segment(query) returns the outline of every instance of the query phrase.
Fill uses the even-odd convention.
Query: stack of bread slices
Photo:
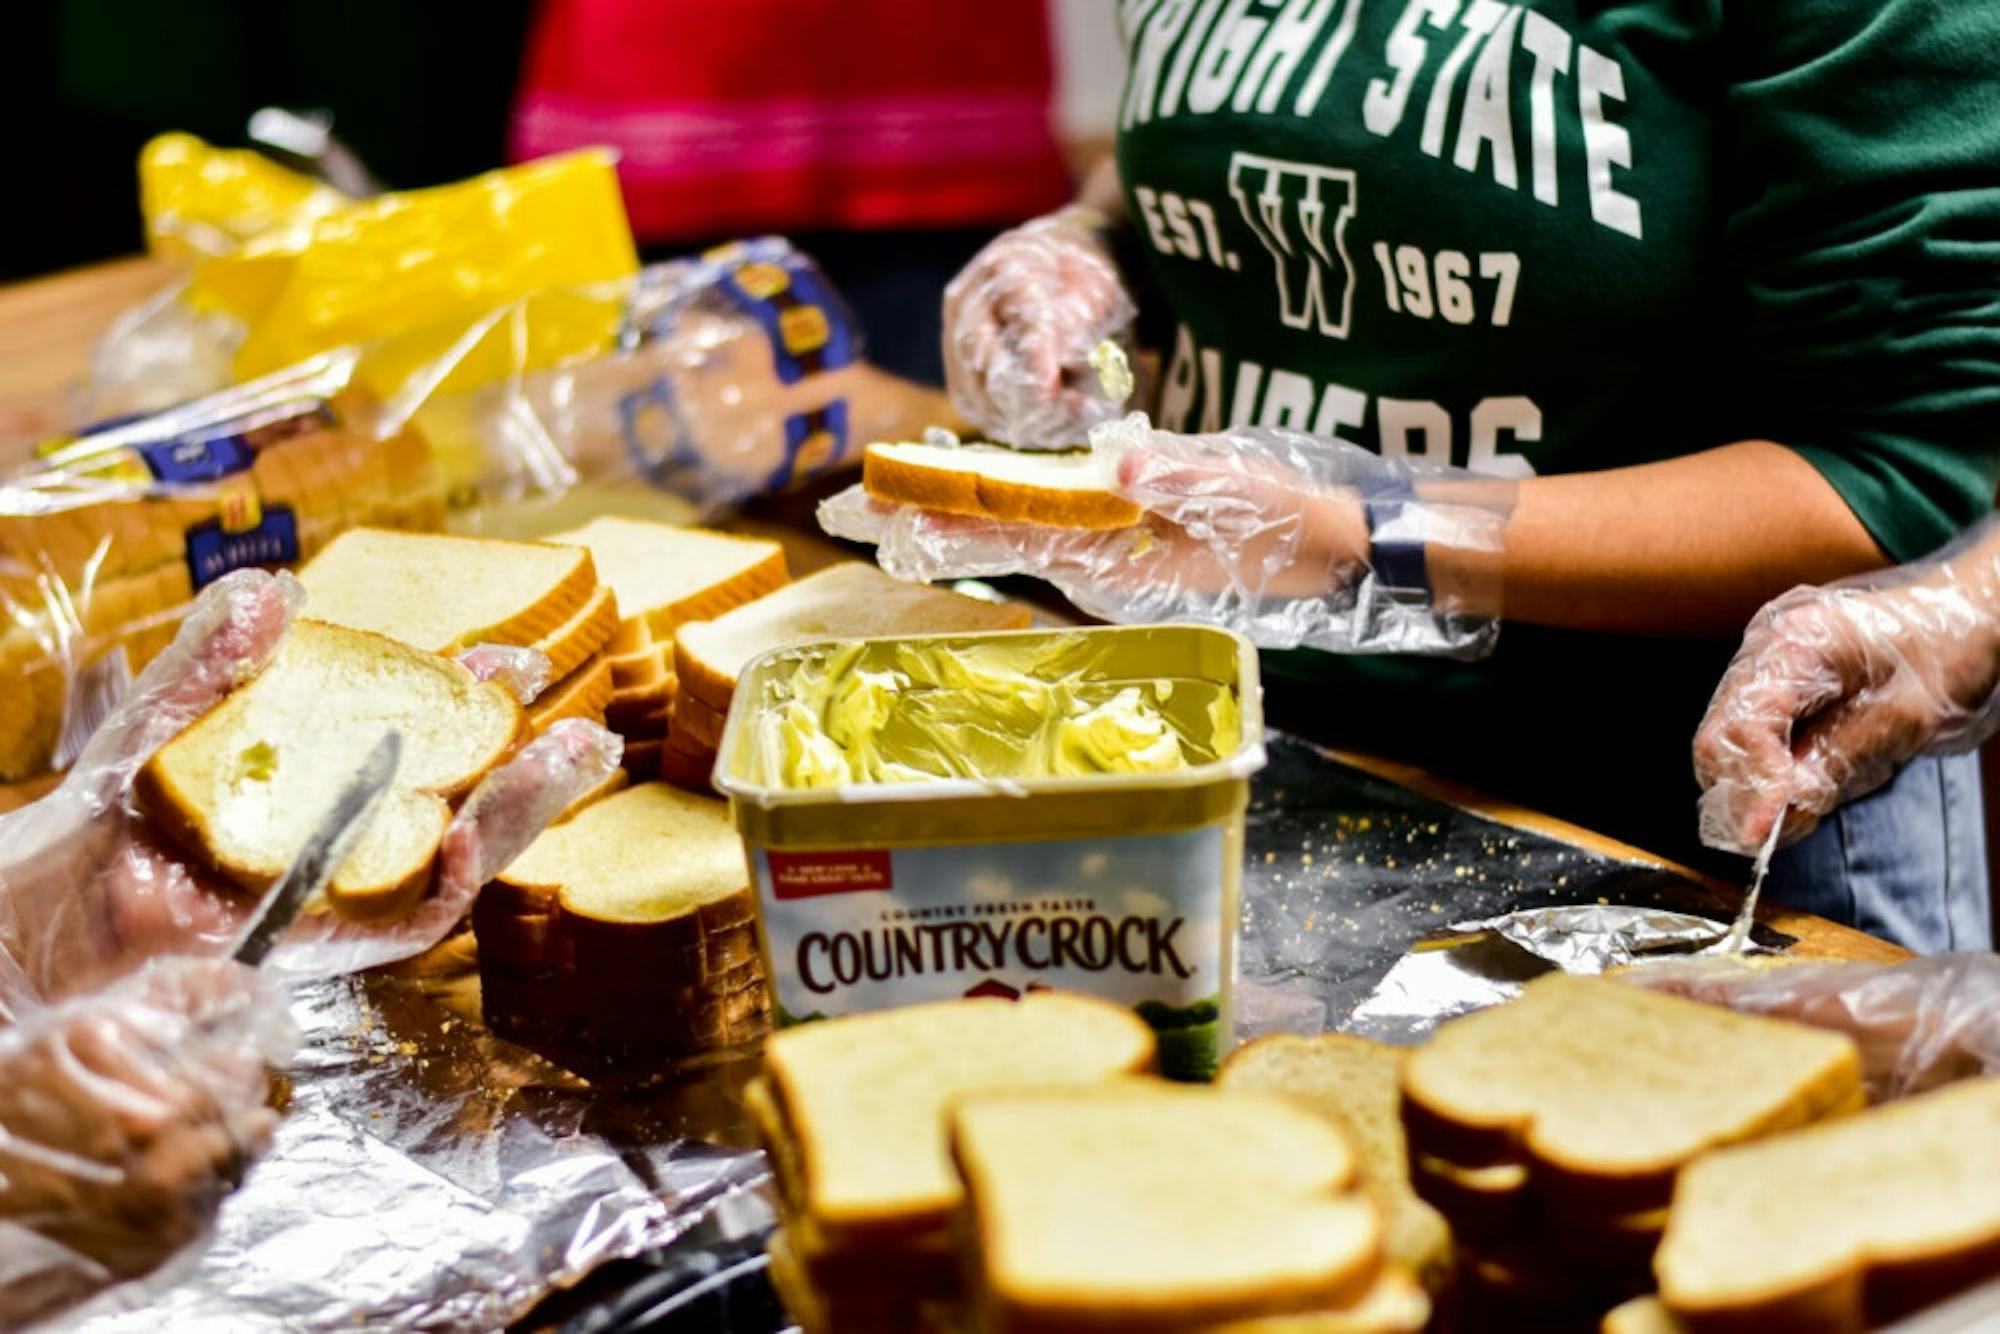
[[[674,645],[677,684],[667,742],[660,761],[663,778],[707,791],[740,672],[763,653],[820,640],[949,633],[1026,628],[1031,618],[1027,609],[1017,604],[988,602],[943,589],[895,580],[871,564],[845,563],[828,567],[777,592],[714,619],[680,626]]]
[[[1417,1278],[1427,1290],[1441,1291],[1450,1279],[1453,1256],[1451,1231],[1439,1212],[1415,1194],[1410,1182],[1405,1139],[1400,1119],[1401,1081],[1408,1050],[1345,1034],[1326,1034],[1314,1037],[1279,1035],[1256,1039],[1233,1052],[1217,1073],[1216,1084],[1224,1089],[1283,1095],[1347,1133],[1359,1157],[1360,1188],[1376,1201],[1383,1217],[1385,1261]]]
[[[1490,1297],[1535,1312],[1602,1308],[1652,1287],[1654,1253],[1667,1226],[1668,1206],[1679,1169],[1710,1150],[1858,1111],[1865,1102],[1858,1051],[1851,1038],[1782,1021],[1746,1016],[1608,980],[1554,975],[1531,982],[1519,1000],[1449,1022],[1404,1067],[1402,1111],[1413,1186],[1448,1219],[1457,1242],[1461,1280]]]
[[[1378,1206],[1357,1188],[1356,1154],[1340,1130],[1276,1097],[1180,1086],[1144,1077],[1156,1055],[1153,1033],[1127,1009],[1089,997],[1039,992],[1016,1002],[971,998],[788,1028],[767,1043],[766,1071],[746,1097],[775,1167],[781,1226],[769,1244],[772,1282],[806,1334],[946,1329],[1159,1331],[1420,1330],[1429,1302],[1407,1274],[1383,1266]]]
[[[626,739],[626,768],[636,779],[658,776],[678,691],[674,659],[675,634],[683,624],[720,616],[783,588],[789,578],[784,550],[778,543],[643,520],[606,515],[546,540],[588,550],[602,580],[615,591],[624,617],[607,652],[612,689],[604,712],[609,725]],[[705,792],[708,774],[704,769],[697,781],[682,784]],[[677,781],[688,777],[686,764],[679,766]],[[712,768],[713,744],[706,748]]]
[[[619,605],[612,589],[601,582],[589,551],[561,545],[363,529],[340,535],[300,571],[309,616],[386,636],[446,656],[483,644],[531,648],[548,658],[551,681],[526,708],[530,729],[537,735],[564,718],[583,718],[602,724],[613,695],[613,678],[606,650],[620,629]]]
[[[1616,1309],[1603,1324],[1607,1334],[1721,1334],[1725,1331],[1855,1331],[1878,1328],[2000,1275],[2000,1078],[1984,1077],[1704,1155],[1680,1172],[1655,1266],[1659,1292]],[[1977,1309],[1949,1319],[1943,1310],[1929,1329],[1991,1329],[2000,1298],[1980,1295]]]
[[[754,1041],[767,1030],[771,1004],[756,940],[747,859],[723,801],[647,781],[605,797],[543,833],[478,899],[474,911],[484,1015],[490,1029],[596,1077],[648,1077],[688,1058]]]

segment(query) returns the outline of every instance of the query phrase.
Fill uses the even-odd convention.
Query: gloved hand
[[[278,1118],[267,1106],[267,1067],[286,1059],[297,1041],[278,990],[253,971],[224,960],[163,957],[101,991],[28,1014],[0,1034],[0,1327],[11,1329],[67,1306],[108,1283],[149,1274],[204,1233],[220,1201],[270,1140]]]
[[[1499,557],[1514,484],[1379,455],[1354,446],[1275,428],[1241,428],[1211,436],[1154,431],[1142,413],[1095,428],[1089,439],[1106,483],[1146,512],[1140,524],[1124,530],[1088,531],[992,521],[876,503],[857,486],[821,505],[820,525],[834,536],[876,544],[879,564],[892,575],[917,582],[1028,573],[1053,583],[1083,611],[1112,623],[1195,622],[1232,627],[1265,648],[1308,646],[1339,652],[1423,652],[1475,657],[1490,649],[1498,630]],[[1395,589],[1370,568],[1372,507],[1375,538],[1423,551],[1427,568],[1452,567],[1451,584],[1432,595]],[[1407,498],[1363,499],[1366,491],[1401,485]]]
[[[263,666],[278,647],[304,594],[292,577],[243,570],[205,588],[172,646],[142,672],[127,699],[99,728],[60,787],[41,800],[0,818],[0,1016],[95,989],[159,954],[220,954],[232,944],[258,900],[191,864],[150,829],[129,800],[133,778],[155,750]],[[415,955],[436,942],[462,917],[476,891],[576,797],[608,776],[620,758],[617,739],[587,722],[560,723],[486,778],[462,806],[445,835],[436,886],[416,912],[390,923],[350,923],[327,916],[303,918],[263,966],[268,973],[342,973]],[[533,685],[537,669],[514,654],[477,649],[467,654],[475,671]]]
[[[1915,755],[1971,750],[1993,732],[2000,717],[2000,555],[1993,551],[2000,529],[1990,524],[1929,560],[1817,588],[1802,586],[1777,598],[1756,614],[1694,737],[1694,765],[1701,786],[1700,835],[1710,846],[1752,855],[1782,814],[1782,843],[1796,842],[1838,805],[1877,789]]]
[[[1102,341],[1126,339],[1137,313],[1102,233],[1105,221],[1090,208],[1074,205],[1006,232],[987,245],[946,288],[943,317],[943,354],[948,390],[958,411],[997,440],[1023,448],[1067,448],[1079,445],[1091,427],[1118,416],[1123,405],[1104,396],[1088,359]]]
[[[1850,1034],[1860,1046],[1871,1103],[1906,1097],[1961,1078],[2000,1074],[2000,955],[1961,953],[1920,957],[1895,966],[1860,963],[1806,963],[1751,966],[1735,959],[1697,958],[1651,963],[1618,972],[1620,980],[1746,1013],[1782,1018]]]

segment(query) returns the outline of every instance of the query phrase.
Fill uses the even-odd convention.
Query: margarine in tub
[[[1261,707],[1254,649],[1227,631],[1181,626],[1102,628],[820,643],[766,655],[741,675],[716,772],[744,835],[759,896],[760,932],[781,1023],[965,995],[1010,995],[1045,986],[1089,992],[1131,1004],[1160,1031],[1163,1068],[1188,1077],[1210,1073],[1227,1033],[1248,779],[1263,763]]]

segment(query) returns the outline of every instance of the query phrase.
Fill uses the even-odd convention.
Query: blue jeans
[[[1834,812],[1805,840],[1773,857],[1766,892],[1781,902],[1891,940],[1919,953],[1992,949],[1993,937],[1981,784],[1976,754],[1918,758],[1887,786]]]

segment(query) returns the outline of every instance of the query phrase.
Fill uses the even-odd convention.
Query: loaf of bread
[[[963,1299],[962,1264],[950,1230],[964,1195],[948,1153],[948,1111],[959,1097],[980,1089],[1092,1082],[1151,1069],[1155,1054],[1154,1033],[1128,1008],[1090,997],[1036,992],[1017,1002],[983,999],[942,1002],[816,1022],[782,1030],[767,1042],[765,1075],[745,1095],[774,1167],[781,1228],[771,1241],[773,1279],[793,1316],[811,1333],[946,1328]]]
[[[0,701],[0,781],[15,781],[67,764],[128,680],[165,648],[199,587],[244,565],[279,566],[309,559],[338,533],[357,524],[436,528],[444,516],[442,491],[426,444],[410,430],[380,431],[366,396],[348,390],[326,397],[318,380],[303,386],[242,386],[188,407],[72,441],[49,451],[46,468],[10,480],[0,510],[0,674],[19,684]]]

